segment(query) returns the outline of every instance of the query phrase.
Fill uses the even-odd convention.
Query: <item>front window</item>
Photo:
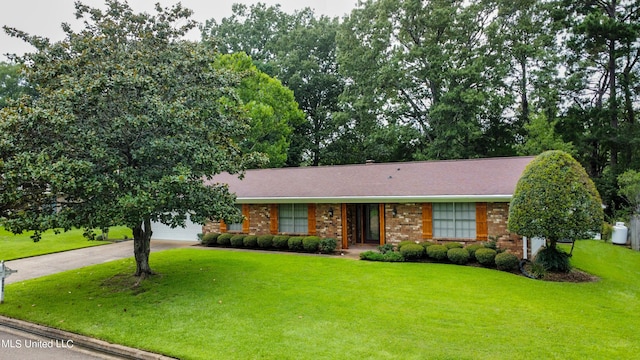
[[[279,207],[279,212],[278,217],[279,221],[279,233],[295,233],[306,234],[308,231],[308,208],[307,204],[281,204]]]
[[[434,237],[439,238],[465,238],[474,239],[476,236],[476,203],[433,203],[433,225]]]
[[[243,223],[241,222],[237,223],[232,223],[227,225],[227,231],[242,231],[243,229]],[[239,205],[237,204],[235,205],[238,210],[238,211],[242,212],[242,205]]]

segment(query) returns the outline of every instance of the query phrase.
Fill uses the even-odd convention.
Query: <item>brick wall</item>
[[[341,247],[342,227],[341,204],[316,204],[316,236],[323,238],[335,238]],[[333,210],[333,214],[331,217],[329,210]]]
[[[490,240],[495,238],[500,248],[508,249],[521,258],[523,254],[522,244],[523,245],[521,236],[511,233],[507,229],[507,223],[509,211],[509,203],[487,203],[487,212],[488,232]]]
[[[407,203],[405,204],[385,204],[385,234],[387,243],[398,243],[402,241],[409,240],[422,241],[422,204]],[[394,216],[394,209],[396,210]]]

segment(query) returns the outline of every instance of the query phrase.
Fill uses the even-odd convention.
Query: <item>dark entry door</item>
[[[363,243],[380,244],[380,223],[379,204],[363,204],[358,207],[358,223],[359,243]]]

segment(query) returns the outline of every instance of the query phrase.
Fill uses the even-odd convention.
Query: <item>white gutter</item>
[[[413,203],[436,202],[510,202],[512,198],[512,194],[504,194],[500,195],[447,195],[425,196],[345,196],[323,197],[244,197],[238,196],[236,200],[237,204],[267,204],[290,203]]]

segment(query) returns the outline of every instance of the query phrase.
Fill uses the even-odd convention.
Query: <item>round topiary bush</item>
[[[495,264],[495,258],[497,253],[495,250],[488,248],[480,248],[475,251],[475,256],[478,262],[484,266],[494,266]]]
[[[302,251],[303,249],[303,237],[299,236],[293,236],[289,238],[288,242],[288,246],[289,250],[294,251]]]
[[[320,241],[319,246],[319,251],[324,254],[330,254],[334,252],[337,246],[337,240],[333,238],[325,238]]]
[[[456,247],[449,249],[447,252],[447,257],[452,263],[460,265],[465,265],[468,263],[469,259],[469,253],[466,249],[457,247]]]
[[[303,238],[303,247],[306,252],[312,252],[310,253],[318,252],[320,242],[320,238],[316,236],[308,236]]]
[[[255,235],[246,235],[243,240],[243,244],[245,248],[256,248],[258,247],[257,240],[258,237]]]
[[[534,263],[543,267],[546,271],[555,272],[559,272],[568,273],[571,269],[569,258],[569,254],[558,248],[550,248],[544,247],[537,253],[534,259]]]
[[[433,245],[435,245],[437,244],[427,241],[426,242],[422,242],[419,244],[425,248],[425,252],[428,248],[429,247]]]
[[[217,245],[217,239],[220,234],[219,233],[215,233],[211,232],[213,233],[207,233],[203,235],[202,240],[202,244],[206,246],[213,246]]]
[[[399,252],[406,260],[411,261],[418,260],[425,257],[425,248],[418,244],[414,243],[412,244],[407,244],[401,247],[400,248]]]
[[[232,236],[230,240],[230,245],[233,247],[239,248],[244,247],[244,239],[246,235],[242,234],[239,234]]]
[[[474,243],[464,248],[468,251],[469,255],[469,259],[470,261],[474,261],[476,260],[475,255],[475,253],[478,249],[486,247],[483,244],[479,243]]]
[[[406,241],[402,241],[397,244],[397,250],[400,251],[400,249],[406,245],[415,245],[416,243],[415,241],[411,240],[404,240]]]
[[[519,260],[516,255],[509,252],[503,252],[495,255],[495,262],[498,270],[507,271],[511,271],[517,269],[519,264]]]
[[[463,248],[463,244],[462,244],[458,242],[450,242],[445,244],[445,246],[448,248],[446,249],[459,248]]]
[[[448,250],[446,246],[442,245],[434,245],[430,246],[426,249],[428,257],[434,260],[439,261],[443,261],[447,259],[447,254]]]
[[[291,236],[285,235],[278,235],[273,237],[272,241],[273,243],[273,247],[277,249],[287,249],[288,247],[288,241],[290,237]]]
[[[230,245],[230,241],[231,239],[234,235],[229,233],[225,233],[218,236],[217,240],[217,244],[221,246],[228,246]]]
[[[273,240],[274,236],[272,235],[259,235],[257,239],[257,244],[259,248],[266,249],[271,248],[273,245]]]

